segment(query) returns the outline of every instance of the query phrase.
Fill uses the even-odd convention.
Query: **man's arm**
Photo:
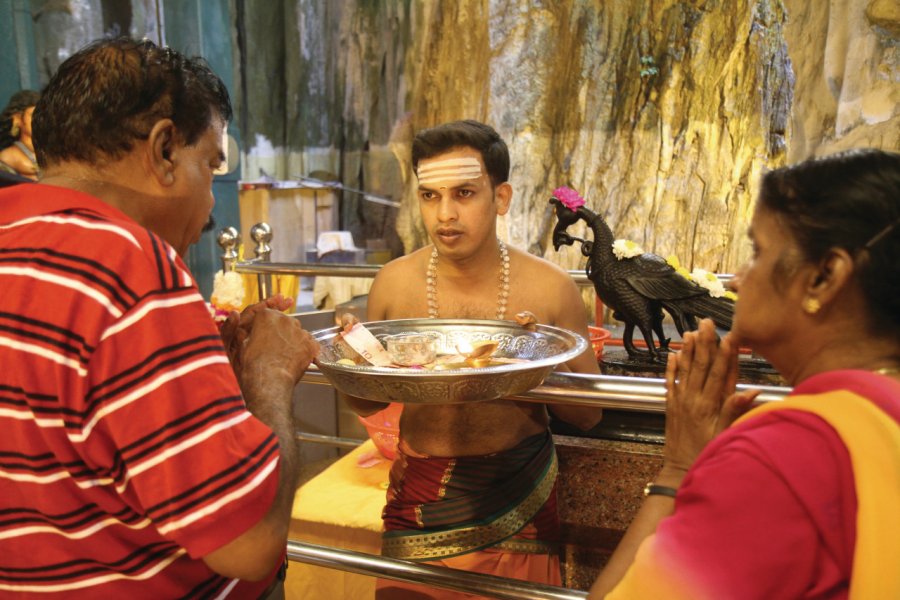
[[[292,411],[292,397],[294,388],[317,353],[319,348],[308,332],[304,331],[297,320],[271,309],[254,311],[246,343],[240,354],[241,386],[245,401],[250,412],[274,431],[279,441],[279,480],[275,498],[264,518],[236,539],[202,558],[213,571],[225,576],[254,581],[263,579],[272,573],[285,549],[293,502],[299,474],[299,464]]]
[[[220,335],[233,370],[239,382],[242,376],[242,367],[241,362],[244,345],[252,329],[254,317],[259,312],[268,308],[283,312],[295,306],[294,299],[277,294],[273,296],[249,306],[240,312],[236,311],[231,312],[220,326]]]
[[[555,318],[552,325],[570,330],[582,335],[589,341],[589,333],[583,300],[577,286],[567,273],[562,272],[563,277],[559,279],[553,297]],[[585,431],[589,430],[602,420],[602,409],[598,407],[548,404],[548,409],[558,418]],[[560,371],[569,371],[574,373],[601,374],[594,351],[589,344],[586,351],[561,366]]]
[[[665,518],[673,514],[675,499],[664,495],[655,495],[646,497],[641,506],[610,559],[591,587],[589,596],[589,600],[600,600],[620,582],[634,561],[638,549],[645,539],[655,533],[658,525]],[[686,473],[681,470],[664,467],[653,481],[657,485],[678,489]]]
[[[654,480],[654,484],[677,489],[703,448],[716,436],[750,408],[759,390],[735,392],[738,369],[738,345],[726,335],[719,344],[712,320],[704,319],[696,332],[686,332],[683,338],[683,350],[676,354],[669,354],[666,371],[666,437],[663,468]],[[591,589],[589,599],[601,599],[620,582],[634,561],[639,547],[647,537],[654,534],[660,522],[674,513],[674,498],[666,496],[649,496],[645,500],[613,554]]]
[[[386,319],[388,307],[385,298],[389,297],[385,292],[385,273],[390,274],[390,267],[384,266],[376,276],[367,298],[367,321],[378,321]],[[388,403],[384,403],[351,396],[339,392],[339,397],[357,414],[364,417],[368,416],[387,408]],[[343,319],[343,315],[335,315],[342,325],[348,325]]]

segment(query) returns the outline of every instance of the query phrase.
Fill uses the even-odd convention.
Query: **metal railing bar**
[[[288,560],[364,575],[425,585],[432,587],[485,596],[502,600],[581,600],[587,598],[586,592],[489,575],[430,565],[306,543],[288,539],[287,552]]]
[[[239,273],[246,274],[254,274],[267,273],[284,275],[315,276],[362,277],[375,278],[381,265],[322,263],[291,263],[243,261],[235,263],[234,270]]]
[[[286,275],[311,276],[362,277],[374,278],[383,265],[357,264],[273,262],[261,262],[251,258],[251,260],[236,262],[234,266],[235,271],[246,274],[263,274],[268,273]],[[572,269],[567,272],[579,285],[594,285],[588,278],[584,269]],[[718,274],[719,279],[727,281],[733,278],[733,274]]]
[[[363,444],[366,440],[357,439],[311,433],[296,431],[295,437],[298,441],[323,444],[339,447],[350,448],[355,448]]]
[[[254,274],[269,273],[287,275],[310,276],[361,277],[375,278],[382,265],[359,264],[319,263],[300,263],[258,262],[254,260],[235,262],[234,270],[243,274]],[[584,270],[568,270],[569,275],[580,285],[592,285]]]
[[[665,413],[665,380],[660,378],[650,378],[554,372],[548,375],[541,385],[525,393],[511,397],[516,400],[542,403],[551,402],[555,404],[597,406],[607,408],[659,413]],[[763,403],[783,400],[792,390],[786,387],[737,384],[737,390],[754,389],[762,390],[755,403]]]
[[[511,397],[516,400],[530,402],[590,406],[613,409],[658,413],[665,413],[665,387],[663,379],[620,376],[598,375],[554,372],[547,376],[541,385],[527,392]],[[787,387],[738,384],[738,390],[753,389],[763,390],[756,400],[756,404],[783,400],[792,390]],[[302,379],[304,383],[331,385],[327,378],[312,364]]]

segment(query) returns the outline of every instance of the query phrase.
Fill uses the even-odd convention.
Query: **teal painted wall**
[[[197,0],[190,2],[179,0],[164,1],[165,40],[168,45],[190,56],[203,56],[226,85],[234,105],[236,92],[234,84],[231,19],[228,0]],[[215,272],[221,268],[221,250],[216,242],[216,233],[225,226],[233,226],[240,229],[238,194],[238,182],[240,178],[239,160],[234,171],[216,178],[213,187],[216,203],[213,213],[217,226],[211,231],[204,233],[199,241],[188,253],[187,262],[205,298],[209,299]],[[234,118],[229,126],[229,133],[240,145],[240,136]]]
[[[81,16],[82,20],[76,23],[73,14],[59,5],[35,0],[0,0],[0,108],[14,92],[24,88],[37,89],[41,87],[37,58],[37,47],[33,11],[38,10],[42,15],[39,30],[44,47],[55,53],[56,44],[74,46],[66,49],[63,56],[92,40],[78,38],[78,31],[103,31],[109,24],[103,20],[122,11],[110,11],[105,15],[91,13]],[[120,30],[138,37],[145,35],[155,40],[161,31],[166,44],[190,56],[203,56],[211,67],[224,81],[235,104],[234,64],[232,46],[232,19],[229,0],[157,0],[157,5],[143,14],[133,14],[131,23],[121,24]],[[216,203],[213,214],[217,224],[215,230],[203,234],[198,244],[191,248],[186,259],[205,299],[210,297],[214,274],[221,266],[221,251],[215,241],[217,230],[230,225],[239,227],[238,184],[240,177],[239,160],[235,160],[235,170],[215,179],[213,186]],[[240,144],[237,124],[233,121],[229,126],[229,134]],[[120,0],[102,0],[97,4],[106,8],[117,8],[113,3]],[[47,77],[56,66],[42,63]],[[158,24],[155,8],[161,9],[163,17]]]
[[[34,40],[30,4],[29,0],[0,0],[0,109],[4,106],[13,93],[21,89],[39,89],[38,75],[34,50]]]

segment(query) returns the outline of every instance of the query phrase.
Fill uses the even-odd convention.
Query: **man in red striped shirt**
[[[212,174],[224,159],[221,136],[232,111],[225,86],[204,62],[149,43],[122,39],[96,42],[65,61],[48,85],[34,116],[34,136],[42,182],[0,189],[0,518],[0,597],[94,598],[257,597],[267,594],[282,563],[298,471],[291,410],[292,389],[316,354],[316,344],[294,319],[261,305],[228,323],[228,353],[181,255],[196,241],[213,208]]]

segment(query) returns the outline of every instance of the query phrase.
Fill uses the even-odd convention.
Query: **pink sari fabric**
[[[747,416],[709,444],[686,477],[676,499],[675,514],[661,522],[655,535],[645,540],[632,567],[608,598],[823,598],[848,598],[857,531],[857,496],[853,469],[847,447],[835,430],[818,415],[786,407]],[[824,399],[843,389],[865,398],[900,423],[900,383],[865,371],[840,371],[814,376],[795,388],[792,396],[818,395]],[[900,536],[900,531],[884,534]]]

